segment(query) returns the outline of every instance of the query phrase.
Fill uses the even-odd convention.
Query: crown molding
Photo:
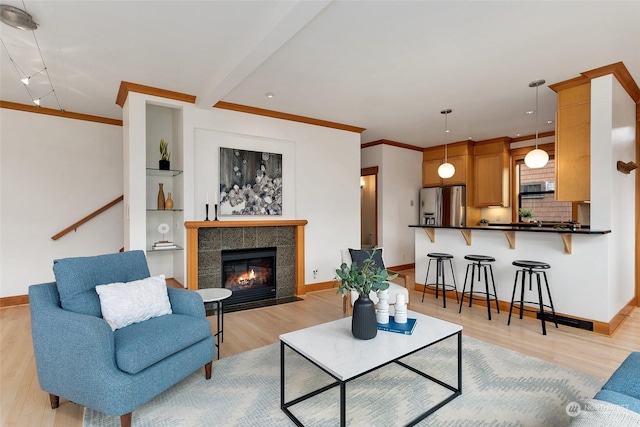
[[[128,96],[129,92],[134,92],[149,95],[185,102],[194,104],[196,100],[196,96],[168,90],[138,84],[124,81],[121,82],[116,99],[116,104],[122,108]]]
[[[0,100],[0,108],[10,109],[28,112],[32,113],[48,115],[72,119],[87,121],[119,126],[123,126],[123,121],[121,120],[72,112],[29,105]]]
[[[270,110],[238,104],[220,101],[212,107],[246,113],[274,118],[309,124],[331,128],[358,133],[364,132],[367,129],[359,127],[333,122],[317,119]]]
[[[524,135],[519,137],[511,138],[511,143],[515,143],[525,141],[531,140],[535,140],[536,136],[535,134],[530,134],[532,135]],[[555,131],[549,131],[545,132],[539,132],[538,134],[538,138],[544,138],[548,137],[555,136]]]
[[[385,139],[379,139],[381,140],[374,141],[367,143],[362,144],[360,149],[362,149],[378,145],[388,145],[406,149],[422,152],[424,149],[424,147],[420,147],[404,143],[394,141]]]
[[[556,92],[585,84],[596,78],[611,74],[617,79],[625,90],[636,104],[640,103],[640,89],[622,61],[580,73],[580,76],[547,86]]]

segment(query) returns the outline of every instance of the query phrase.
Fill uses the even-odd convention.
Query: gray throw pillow
[[[352,262],[356,263],[357,267],[361,267],[364,265],[364,261],[369,258],[373,250],[355,249],[350,248],[349,251],[351,256]],[[382,269],[386,269],[382,258],[382,249],[378,249],[375,253],[373,259],[377,268]]]

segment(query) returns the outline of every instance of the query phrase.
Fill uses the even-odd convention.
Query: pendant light
[[[545,83],[545,79],[539,79],[541,80],[536,80],[529,83],[529,87],[535,87],[536,89],[535,125],[536,125],[535,145],[535,149],[528,152],[525,157],[524,161],[527,167],[532,169],[545,167],[549,160],[549,156],[547,152],[543,150],[538,148],[538,88]]]
[[[454,175],[455,171],[455,167],[450,163],[448,163],[447,148],[447,135],[450,131],[448,128],[448,119],[447,121],[448,115],[453,111],[450,109],[445,109],[440,112],[445,115],[445,146],[444,150],[445,152],[445,156],[444,163],[439,166],[438,171],[438,175],[442,178],[450,178]]]

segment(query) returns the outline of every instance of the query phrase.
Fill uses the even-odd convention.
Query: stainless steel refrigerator
[[[465,186],[451,186],[447,187],[443,187],[423,188],[420,190],[419,217],[421,225],[450,226],[454,226],[458,227],[466,225],[466,190]]]

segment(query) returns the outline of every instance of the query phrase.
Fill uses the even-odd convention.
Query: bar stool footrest
[[[524,311],[531,312],[540,313],[539,305],[537,301],[522,301],[522,310]],[[549,310],[544,312],[547,313],[554,314],[554,309],[550,305],[544,304],[542,305]],[[520,310],[520,306],[521,306],[520,302],[513,302],[513,310]],[[525,304],[531,304],[529,305],[523,305]]]
[[[482,301],[486,302],[487,298],[486,299],[487,294],[486,292],[478,291],[473,290],[472,299],[474,301]],[[463,292],[461,297],[462,299],[466,298],[468,299],[469,298],[471,293],[469,292]],[[496,295],[490,293],[488,294],[490,301],[498,300],[497,299]],[[480,295],[484,295],[482,297],[478,296],[476,296],[476,294]]]

